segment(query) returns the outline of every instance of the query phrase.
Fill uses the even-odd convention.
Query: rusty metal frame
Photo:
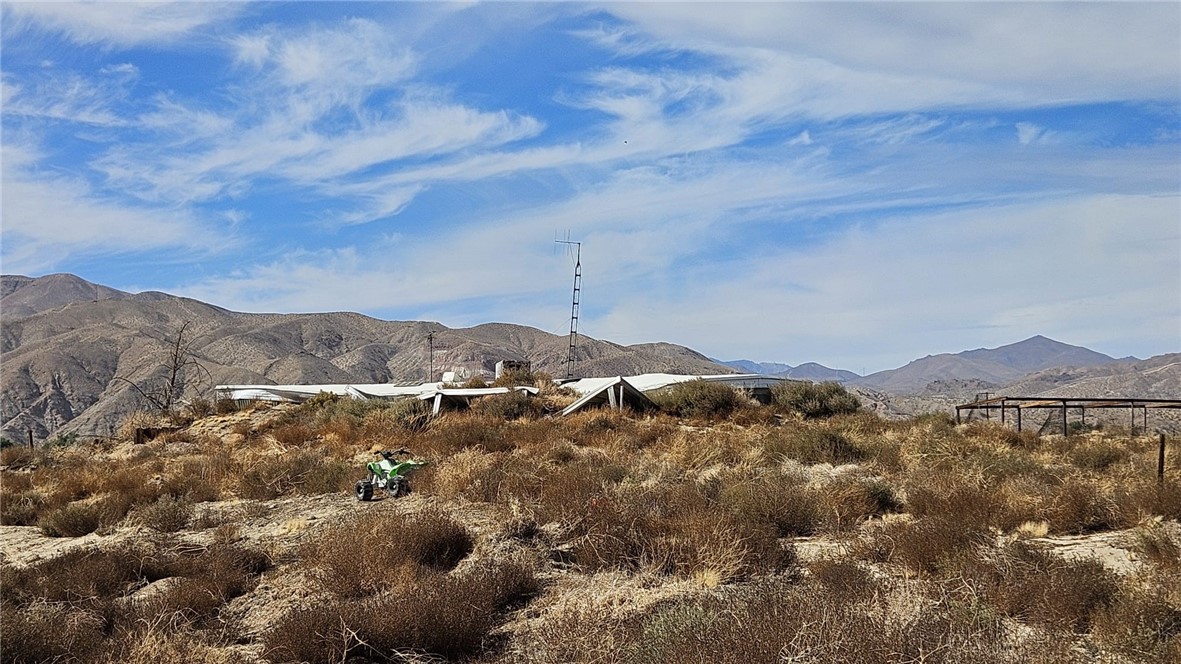
[[[1073,409],[1080,409],[1084,423],[1087,409],[1126,409],[1130,410],[1131,428],[1135,434],[1137,408],[1143,415],[1143,431],[1147,432],[1148,409],[1181,409],[1181,400],[1169,399],[1135,398],[1082,398],[1031,396],[985,396],[969,403],[956,406],[956,423],[962,422],[962,411],[968,411],[970,417],[972,412],[983,410],[987,417],[994,411],[999,411],[1001,423],[1006,422],[1007,411],[1015,410],[1018,431],[1023,430],[1022,414],[1025,409],[1060,409],[1062,413],[1062,431],[1065,436],[1068,432],[1068,410]]]

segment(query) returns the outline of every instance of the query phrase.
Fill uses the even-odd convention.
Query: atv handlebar
[[[373,453],[379,455],[386,459],[396,456],[401,455],[407,455],[411,453],[405,448],[400,448],[393,451],[385,450]]]

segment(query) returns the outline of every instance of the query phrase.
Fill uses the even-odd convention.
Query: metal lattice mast
[[[575,246],[575,261],[571,316],[567,362],[567,379],[573,379],[576,353],[579,310],[579,301],[581,286],[581,265],[580,258],[581,242],[557,241],[559,243]]]

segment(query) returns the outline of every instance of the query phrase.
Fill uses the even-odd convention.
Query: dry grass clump
[[[724,383],[700,380],[694,380],[675,384],[648,396],[663,410],[676,417],[703,420],[718,420],[728,417],[743,408],[751,405],[750,399],[731,386]]]
[[[736,482],[721,489],[720,504],[741,520],[751,523],[768,525],[774,528],[777,536],[784,537],[795,535],[808,536],[820,531],[823,518],[821,501],[817,493],[807,487],[802,477],[777,473],[749,480]]]
[[[791,412],[798,413],[806,419],[817,419],[856,413],[862,408],[859,399],[840,384],[835,382],[816,383],[797,381],[785,381],[774,386],[771,391],[774,404]]]
[[[221,611],[225,604],[253,588],[259,575],[271,566],[270,557],[261,551],[233,545],[218,545],[203,549],[179,548],[164,540],[103,550],[77,549],[29,568],[4,567],[1,572],[5,591],[0,600],[0,609],[3,613],[5,661],[24,662],[67,661],[143,661],[142,643],[160,638],[163,629],[190,642],[221,642],[229,635]],[[210,661],[185,657],[175,661]],[[204,654],[215,656],[208,648]]]
[[[99,503],[71,503],[45,513],[38,519],[37,524],[43,534],[50,537],[78,537],[92,533],[102,525],[103,505]]]
[[[1117,578],[1095,559],[1067,560],[1018,540],[1001,548],[981,548],[976,556],[964,563],[960,572],[984,599],[1007,615],[1029,623],[1046,625],[1064,631],[1080,633],[1087,631],[1097,613],[1111,606],[1117,600],[1120,590]]]
[[[755,575],[792,569],[795,564],[795,551],[778,543],[776,528],[764,522],[739,518],[715,504],[692,483],[648,487],[624,485],[604,491],[602,497],[591,498],[580,518],[568,524],[567,539],[573,562],[588,570],[617,569],[712,580],[722,583]]]
[[[1134,587],[1118,595],[1110,605],[1103,608],[1091,616],[1093,637],[1101,644],[1136,661],[1155,662],[1170,662],[1181,661],[1181,610],[1175,597],[1171,600],[1168,593],[1167,582],[1159,579],[1149,579],[1157,582],[1146,586]]]
[[[169,495],[163,495],[152,504],[141,507],[133,513],[136,522],[159,532],[176,532],[186,528],[193,515],[193,502],[185,498],[175,498]]]
[[[769,457],[776,460],[792,459],[804,464],[828,463],[838,465],[860,461],[865,457],[865,453],[853,443],[842,432],[828,428],[817,428],[808,426],[792,427],[784,427],[770,430],[760,443]]]
[[[403,656],[415,655],[427,659],[442,658],[447,661],[469,660],[486,650],[490,630],[503,619],[503,614],[536,594],[542,588],[531,568],[518,562],[510,561],[474,568],[462,574],[429,572],[413,577],[388,579],[384,592],[365,599],[328,604],[297,610],[284,616],[264,635],[265,653],[269,661],[285,662],[336,663],[358,656],[364,661],[400,661]]]
[[[344,491],[351,485],[356,470],[344,462],[333,459],[316,450],[300,450],[295,452],[259,458],[243,472],[237,483],[237,494],[244,498],[256,500],[267,500],[290,494],[311,495]]]
[[[321,588],[339,598],[359,598],[379,593],[388,587],[391,577],[420,575],[424,572],[444,572],[452,569],[471,553],[474,543],[471,535],[451,517],[436,509],[404,515],[382,505],[330,528],[301,549],[303,561],[318,570],[316,578]]]
[[[544,406],[543,402],[524,392],[514,390],[507,393],[485,396],[474,400],[470,407],[473,412],[479,415],[509,421],[525,418],[536,418],[542,415]]]

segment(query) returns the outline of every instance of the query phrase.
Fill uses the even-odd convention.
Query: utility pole
[[[433,366],[433,357],[434,353],[433,349],[434,333],[432,330],[427,336],[429,347],[429,359],[428,382],[433,382],[434,371]]]
[[[571,317],[567,363],[567,379],[573,379],[577,340],[577,328],[579,312],[579,301],[581,286],[581,265],[580,258],[581,242],[574,242],[567,240],[555,240],[556,243],[570,245],[575,248],[575,262]]]

